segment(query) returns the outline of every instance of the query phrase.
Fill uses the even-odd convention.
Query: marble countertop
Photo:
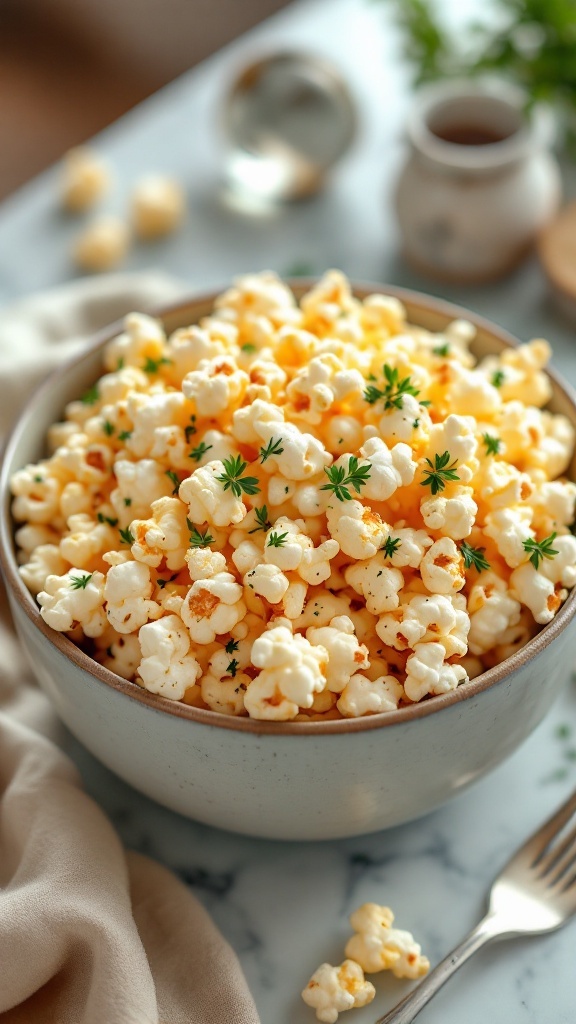
[[[186,182],[191,212],[185,230],[164,242],[133,250],[126,269],[156,266],[188,281],[192,290],[223,285],[236,273],[269,267],[285,274],[296,262],[316,271],[338,265],[352,278],[385,281],[440,294],[491,318],[523,338],[546,335],[554,346],[554,363],[576,383],[576,333],[554,309],[535,259],[527,261],[514,275],[487,288],[437,287],[406,268],[398,258],[391,194],[404,151],[402,124],[409,100],[408,72],[398,57],[399,41],[383,6],[363,0],[301,0],[149,99],[97,138],[96,147],[113,161],[119,185],[108,208],[122,210],[131,183],[140,171],[168,171]],[[81,770],[87,788],[110,815],[126,844],[153,856],[174,869],[202,900],[240,957],[264,1024],[302,1024],[315,1018],[299,999],[299,991],[320,961],[339,959],[348,933],[347,914],[365,900],[392,904],[399,926],[413,930],[433,964],[446,954],[479,919],[490,881],[511,852],[576,785],[576,686],[572,682],[532,737],[498,770],[428,818],[381,834],[329,843],[278,843],[235,836],[189,822],[147,800],[114,777],[69,736],[64,745]],[[246,217],[226,206],[221,197],[222,150],[217,131],[218,109],[227,84],[247,59],[291,44],[332,57],[348,78],[361,108],[362,124],[357,141],[319,198],[263,216]],[[417,1019],[427,1024],[573,1024],[576,1016],[574,977],[575,924],[551,936],[501,944],[478,954]],[[57,212],[54,169],[48,171],[0,205],[0,303],[72,279],[69,250],[78,224]],[[369,1024],[404,994],[407,983],[376,976],[377,1002],[349,1018],[359,1024]],[[574,181],[567,176],[567,191],[574,191]]]

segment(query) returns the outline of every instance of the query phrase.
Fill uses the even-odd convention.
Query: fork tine
[[[538,862],[538,877],[543,879],[552,874],[557,875],[561,864],[574,853],[574,845],[576,838],[576,824],[558,844],[549,846],[547,852],[541,856]]]
[[[554,886],[566,874],[576,859],[576,828],[574,828],[566,839],[561,845],[558,856],[553,859],[548,869],[544,875],[544,880],[548,880],[548,884]]]
[[[531,843],[537,847],[537,852],[531,864],[533,868],[539,865],[549,850],[550,844],[567,823],[576,811],[576,789],[565,803],[559,809],[538,831],[532,838]]]

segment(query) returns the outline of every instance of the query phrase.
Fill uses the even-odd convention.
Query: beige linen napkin
[[[4,594],[0,605],[0,1024],[259,1024],[258,1016],[236,957],[199,903],[169,871],[141,855],[126,852],[106,816],[83,791],[76,769],[51,740],[59,730],[47,699],[35,686],[11,628]],[[181,296],[186,287],[158,273],[87,279],[23,301],[0,313],[0,434],[4,433],[29,391],[58,361],[76,351],[89,334],[131,309],[148,309]]]

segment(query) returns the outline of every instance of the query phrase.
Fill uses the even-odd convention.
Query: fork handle
[[[501,934],[501,930],[495,923],[495,916],[489,913],[473,930],[445,959],[441,961],[429,975],[393,1009],[377,1020],[374,1024],[410,1024],[421,1010],[456,971],[463,964],[480,948]]]

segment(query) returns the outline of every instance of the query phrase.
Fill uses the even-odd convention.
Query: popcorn
[[[128,314],[119,335],[104,347],[104,373],[49,431],[48,457],[17,471],[11,479],[20,571],[47,619],[78,643],[89,637],[95,659],[127,679],[202,710],[278,721],[329,721],[383,713],[452,689],[514,653],[554,616],[576,582],[576,539],[570,534],[576,503],[576,484],[559,476],[571,464],[575,432],[566,418],[538,407],[546,401],[550,384],[542,371],[550,350],[541,340],[477,363],[468,348],[476,329],[465,321],[454,321],[437,334],[409,324],[402,304],[386,295],[355,299],[345,276],[330,271],[299,303],[274,273],[243,277],[218,299],[212,314],[167,336],[160,321],[140,313]],[[157,205],[143,231],[153,234],[170,226]]]
[[[229,572],[219,572],[209,579],[195,581],[189,591],[181,608],[181,618],[188,627],[192,640],[199,644],[212,643],[216,636],[229,632],[243,617],[246,611],[246,606],[242,600],[242,589]]]
[[[104,575],[98,571],[88,574],[74,567],[61,576],[49,575],[46,580],[44,589],[37,594],[37,599],[40,606],[40,613],[45,622],[54,629],[60,632],[68,632],[80,624],[85,635],[92,638],[101,635],[107,625],[103,607],[105,580]]]
[[[373,903],[365,903],[350,916],[350,923],[356,934],[348,941],[345,949],[346,955],[357,962],[365,971],[371,973],[389,969],[398,978],[407,978],[416,979],[426,974],[430,965],[428,959],[421,954],[421,948],[409,932],[393,928],[394,916],[390,909]]]
[[[399,605],[399,592],[404,584],[404,578],[400,570],[385,565],[385,555],[380,552],[368,560],[360,561],[354,565],[346,568],[344,572],[345,580],[356,592],[364,597],[367,610],[377,615],[395,608]]]
[[[466,672],[461,666],[447,664],[445,660],[446,652],[444,647],[441,643],[433,642],[415,644],[414,652],[409,656],[406,665],[406,678],[404,684],[405,695],[412,701],[417,702],[428,694],[441,694],[456,688],[458,684],[466,679]]]
[[[438,594],[451,594],[461,590],[465,583],[464,564],[462,556],[453,540],[447,537],[443,537],[432,545],[424,555],[421,561],[420,570],[423,582],[430,592]]]
[[[72,212],[82,212],[94,206],[108,189],[110,182],[110,174],[106,163],[87,147],[77,147],[65,153],[60,185],[61,202],[66,209]]]
[[[190,651],[190,635],[177,615],[168,615],[158,620],[144,624],[140,629],[138,635],[142,658],[138,669],[143,685],[148,691],[172,700],[181,700],[188,689],[192,687],[201,674],[200,666]]]
[[[81,268],[88,271],[102,271],[109,270],[121,263],[125,258],[127,253],[129,240],[129,233],[127,225],[119,217],[107,214],[94,219],[81,233],[76,240],[73,250],[73,260]]]
[[[182,223],[185,213],[185,197],[181,187],[175,180],[157,175],[151,175],[140,180],[134,188],[132,196],[132,216],[136,233],[141,239],[148,240],[157,238],[170,233]]]
[[[469,650],[474,655],[481,655],[487,652],[493,645],[498,644],[508,629],[520,620],[520,604],[509,592],[505,581],[492,572],[483,572],[478,577],[477,583],[471,588],[467,605],[470,617]]]
[[[188,504],[188,516],[193,523],[201,524],[206,522],[217,527],[223,527],[240,523],[246,514],[246,508],[241,499],[236,496],[231,488],[224,490],[223,484],[218,478],[225,473],[225,465],[219,460],[214,460],[194,471],[191,476],[182,482],[179,489],[179,499]]]
[[[286,626],[278,626],[265,631],[254,643],[251,656],[252,664],[261,670],[249,687],[244,698],[246,708],[251,717],[272,720],[289,720],[296,716],[300,708],[308,708],[312,706],[314,694],[323,690],[326,683],[325,672],[328,661],[328,653],[322,645],[313,646],[307,639],[299,634],[293,634]]]
[[[138,562],[128,561],[111,567],[107,573],[104,593],[108,622],[118,633],[125,634],[135,632],[149,620],[158,617],[160,610],[155,602],[151,601],[152,585],[148,566]]]
[[[316,1018],[325,1024],[335,1024],[340,1013],[353,1008],[359,1008],[369,1004],[375,998],[375,987],[369,982],[365,981],[362,969],[355,961],[347,959],[337,968],[325,962],[316,970],[301,994],[305,1003],[316,1010]]]
[[[381,676],[374,680],[370,680],[361,674],[355,674],[351,678],[344,689],[337,703],[338,710],[346,717],[358,717],[369,714],[375,714],[389,712],[397,709],[399,702],[405,694],[401,683],[393,676],[389,675]]]
[[[368,651],[365,645],[359,644],[354,628],[354,624],[348,616],[343,615],[332,618],[328,626],[320,627],[311,627],[306,630],[306,638],[312,645],[324,647],[328,655],[328,664],[326,674],[326,686],[329,691],[336,693],[341,693],[350,681],[353,675],[360,669],[369,668]]]

